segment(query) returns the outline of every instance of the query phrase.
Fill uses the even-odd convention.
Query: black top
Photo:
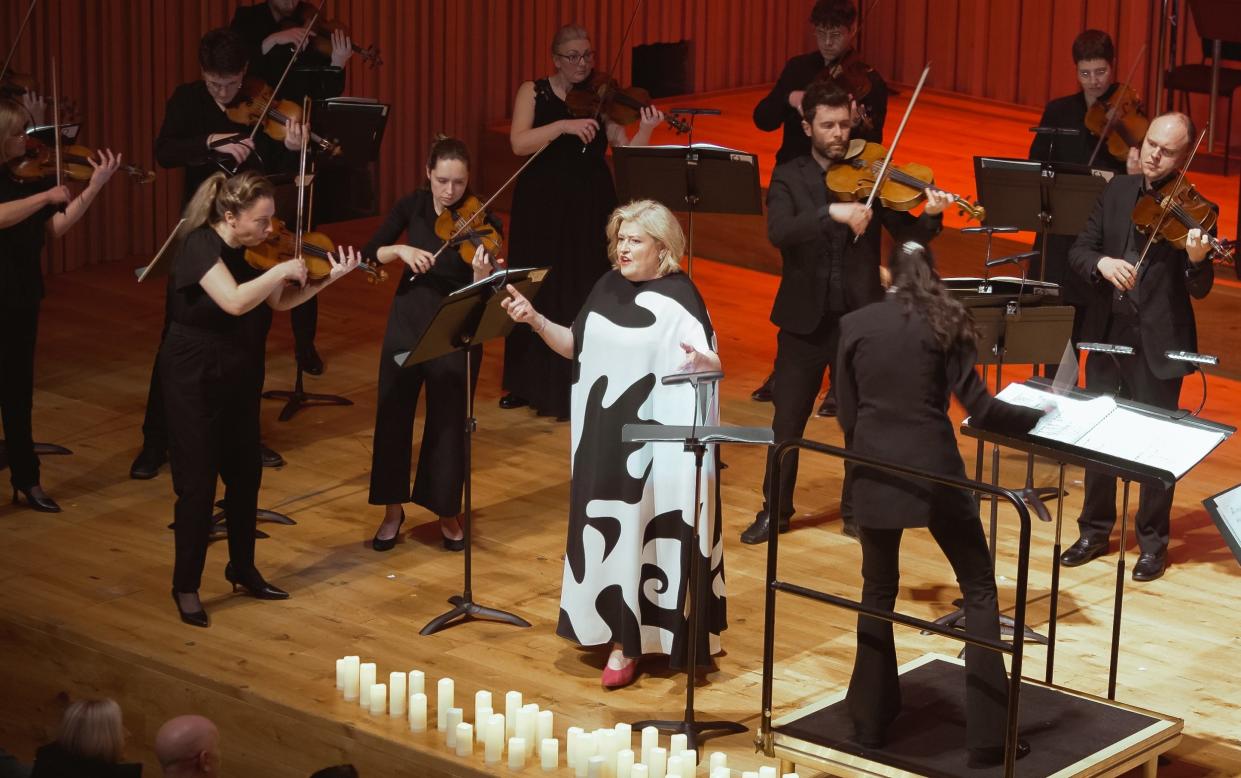
[[[960,346],[946,353],[939,345],[921,312],[907,312],[903,301],[891,293],[885,299],[848,314],[841,321],[840,343],[833,381],[838,401],[838,419],[850,450],[938,474],[965,477],[964,468],[948,409],[950,396],[957,396],[971,416],[971,424],[1004,432],[1027,432],[1043,414],[1037,410],[1009,404],[991,397],[975,370],[975,348]],[[978,517],[972,498],[962,492],[860,466],[854,470],[854,514],[861,527],[886,528],[926,526],[932,513]]]
[[[249,72],[274,85],[281,77],[293,52],[293,44],[273,46],[265,56],[262,52],[262,42],[268,36],[287,27],[274,19],[267,2],[238,7],[229,27],[240,34],[251,49]],[[308,93],[314,100],[338,96],[344,93],[345,80],[343,68],[331,67],[331,59],[309,46],[301,54],[281,89],[279,97],[300,102]],[[296,74],[302,68],[314,68],[316,73],[314,78]]]
[[[825,64],[820,52],[817,50],[789,59],[771,92],[757,104],[753,112],[753,123],[761,130],[771,132],[783,126],[783,140],[776,156],[777,163],[782,163],[810,152],[810,139],[804,132],[801,112],[789,106],[788,99],[791,92],[804,89],[824,72],[831,63]],[[860,126],[853,129],[851,136],[882,144],[888,97],[888,90],[882,77],[872,69],[868,74],[871,84],[870,90],[866,97],[857,102],[871,121],[870,129]]]
[[[260,319],[265,317],[265,303],[240,316],[234,316],[221,309],[199,283],[219,260],[223,261],[238,285],[259,277],[261,272],[251,267],[244,259],[245,248],[230,248],[212,227],[205,225],[190,232],[182,242],[172,268],[169,285],[168,321],[231,337],[236,337],[260,330]]]
[[[1046,105],[1038,126],[1077,129],[1080,134],[1073,136],[1059,136],[1036,134],[1031,144],[1029,155],[1030,160],[1087,164],[1098,142],[1098,137],[1087,131],[1084,121],[1088,109],[1084,93],[1080,92],[1051,100]],[[1121,173],[1126,173],[1126,164],[1110,155],[1104,146],[1095,158],[1093,166]],[[1118,88],[1119,84],[1114,84],[1102,97],[1107,98]]]
[[[188,202],[201,183],[220,168],[208,158],[207,139],[213,133],[240,133],[248,136],[250,127],[232,121],[209,94],[202,80],[179,85],[166,104],[164,119],[155,143],[156,161],[164,168],[185,167],[183,203]],[[255,151],[247,159],[242,169],[273,171],[281,168],[293,158],[281,142],[275,141],[260,131],[255,137]]]
[[[143,766],[141,763],[109,763],[94,759],[83,758],[69,752],[57,743],[42,746],[37,750],[34,764],[30,774],[32,778],[141,778]]]
[[[47,205],[17,224],[0,230],[0,305],[12,308],[35,306],[44,295],[41,257],[46,238],[47,223],[57,212],[57,206]],[[8,175],[0,175],[0,202],[9,202],[26,198],[44,191],[54,186],[54,179],[47,179],[27,184],[12,181]]]

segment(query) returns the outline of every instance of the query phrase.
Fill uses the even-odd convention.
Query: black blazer
[[[1170,361],[1163,356],[1166,350],[1197,350],[1195,318],[1189,296],[1204,298],[1212,288],[1214,276],[1212,262],[1208,259],[1195,266],[1184,252],[1162,241],[1152,245],[1139,271],[1136,298],[1143,355],[1153,375],[1165,379],[1181,377],[1192,371],[1186,363]],[[1139,253],[1147,240],[1134,230],[1131,217],[1143,180],[1141,175],[1116,176],[1105,189],[1084,230],[1077,238],[1068,256],[1074,272],[1091,283],[1092,291],[1080,335],[1082,341],[1099,341],[1105,339],[1112,313],[1114,287],[1097,273],[1097,265],[1101,257],[1123,258],[1126,238],[1133,231],[1135,244]]]
[[[964,476],[964,465],[957,446],[954,424],[948,415],[950,395],[955,395],[970,413],[972,425],[1010,432],[1027,432],[1042,415],[1041,411],[1009,404],[991,397],[974,369],[974,347],[959,347],[946,354],[937,343],[929,325],[920,313],[906,313],[904,302],[890,293],[884,300],[843,316],[834,383],[837,392],[838,418],[850,450],[943,475]],[[933,512],[945,516],[977,517],[974,500],[964,491],[907,479],[861,465],[853,470],[853,502],[856,520],[863,527],[883,529],[927,526]]]
[[[775,167],[767,194],[767,220],[769,241],[781,251],[782,275],[770,318],[776,326],[793,333],[807,334],[815,330],[827,311],[830,272],[829,255],[842,260],[841,276],[846,311],[854,310],[882,298],[883,290],[879,279],[881,223],[897,241],[914,240],[927,244],[942,228],[942,217],[923,214],[916,218],[907,213],[889,210],[875,202],[876,215],[861,240],[855,242],[848,226],[832,220],[828,214],[828,204],[840,201],[826,189],[823,169],[811,155],[807,154]]]

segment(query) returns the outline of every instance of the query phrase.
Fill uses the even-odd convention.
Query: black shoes
[[[769,538],[770,518],[767,510],[761,510],[756,516],[753,523],[745,530],[741,534],[740,538],[742,543],[753,545],[766,542]],[[787,517],[779,521],[779,532],[784,533],[788,531],[791,522]]]
[[[819,417],[831,418],[836,416],[838,407],[836,399],[833,393],[830,390],[825,396],[817,411]]]
[[[297,362],[302,371],[305,373],[316,376],[322,375],[325,369],[324,362],[313,345],[311,345],[304,350],[298,352],[296,356]]]
[[[233,585],[233,592],[243,587],[253,598],[265,600],[283,600],[289,598],[289,593],[266,582],[258,571],[253,568],[244,575],[236,572],[230,561],[226,566],[224,575],[227,581]]]
[[[1162,576],[1166,567],[1166,551],[1157,553],[1141,553],[1132,571],[1132,580],[1140,582],[1146,582],[1156,580]]]
[[[758,402],[771,402],[773,398],[773,387],[774,373],[767,376],[762,385],[751,393],[751,399]]]
[[[512,393],[508,393],[499,399],[499,407],[503,409],[514,409],[524,407],[530,403],[527,400]]]
[[[395,547],[401,533],[401,528],[405,519],[403,510],[396,530],[390,538],[380,538],[378,529],[372,541],[372,547],[374,551],[381,552],[388,551]]]
[[[284,466],[286,463],[282,456],[278,453],[264,445],[260,444],[261,463],[263,467],[275,468]]]
[[[978,768],[994,766],[1002,764],[1004,759],[1004,747],[972,748],[968,749],[968,768]],[[1018,738],[1016,750],[1016,759],[1020,760],[1029,754],[1031,750],[1029,742]]]
[[[52,498],[45,493],[38,495],[34,494],[34,490],[43,491],[37,483],[27,489],[15,488],[12,500],[13,504],[20,505],[19,495],[23,498],[26,505],[36,511],[47,513],[59,513],[62,509]]]
[[[131,465],[130,474],[131,479],[142,480],[152,479],[158,475],[160,469],[167,461],[166,451],[162,450],[144,448],[137,456]]]
[[[1078,539],[1069,549],[1062,553],[1060,560],[1061,564],[1067,567],[1076,567],[1105,554],[1108,549],[1108,541],[1104,539],[1095,541],[1083,536]]]
[[[200,603],[197,611],[188,611],[183,609],[177,592],[174,588],[171,593],[179,614],[181,621],[187,625],[205,628],[209,626],[209,619],[207,613],[202,608]]]
[[[841,532],[846,536],[855,539],[859,538],[858,530],[856,522],[852,517],[842,517],[842,525]]]
[[[457,552],[463,551],[465,547],[464,533],[460,538],[453,539],[443,534],[443,523],[440,528],[443,547],[447,550]],[[457,523],[460,525],[462,521],[460,518]]]

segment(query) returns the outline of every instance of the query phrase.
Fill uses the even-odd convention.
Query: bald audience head
[[[155,751],[165,778],[178,778],[194,776],[214,776],[219,774],[220,766],[219,732],[215,725],[207,718],[195,715],[185,715],[176,717],[166,722],[157,733],[155,741]]]

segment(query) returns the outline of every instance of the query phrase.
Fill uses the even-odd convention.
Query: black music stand
[[[419,341],[410,351],[400,352],[393,357],[401,367],[407,367],[456,352],[460,353],[465,365],[466,419],[463,431],[464,449],[463,527],[464,539],[464,578],[462,594],[449,597],[453,608],[428,622],[420,631],[421,636],[431,635],[455,623],[481,618],[528,628],[532,624],[515,614],[475,603],[472,590],[472,467],[471,440],[477,425],[471,388],[472,370],[470,350],[488,340],[504,337],[515,325],[500,305],[505,285],[510,283],[528,298],[534,296],[547,272],[547,268],[524,268],[497,272],[488,278],[465,287],[445,297]]]
[[[692,275],[695,212],[723,214],[762,215],[762,199],[756,154],[710,144],[694,144],[689,145],[620,147],[612,151],[618,197],[622,202],[635,199],[653,199],[672,210],[688,212],[687,274]]]
[[[316,225],[320,225],[377,215],[379,205],[377,195],[380,173],[378,158],[391,106],[368,99],[340,97],[314,103],[315,129],[318,134],[338,144],[341,153],[337,156],[319,155],[317,162],[318,193],[315,200]]]
[[[690,384],[696,392],[695,415],[691,426],[625,424],[622,428],[622,443],[677,443],[695,456],[695,509],[702,504],[701,489],[703,463],[708,444],[733,443],[769,446],[775,442],[772,428],[746,427],[700,426],[699,409],[708,408],[708,390],[724,377],[720,370],[696,373],[674,374],[661,377],[663,385]],[[683,718],[679,720],[645,720],[632,723],[634,730],[652,725],[661,731],[686,735],[689,749],[696,749],[700,739],[706,739],[706,733],[733,734],[748,731],[744,725],[730,721],[700,721],[696,719],[694,701],[699,642],[698,636],[701,626],[701,610],[696,599],[704,584],[698,550],[700,544],[697,516],[695,516],[691,536],[694,547],[689,553],[690,563],[684,607],[688,609],[685,651],[687,663],[686,676],[686,700]]]

